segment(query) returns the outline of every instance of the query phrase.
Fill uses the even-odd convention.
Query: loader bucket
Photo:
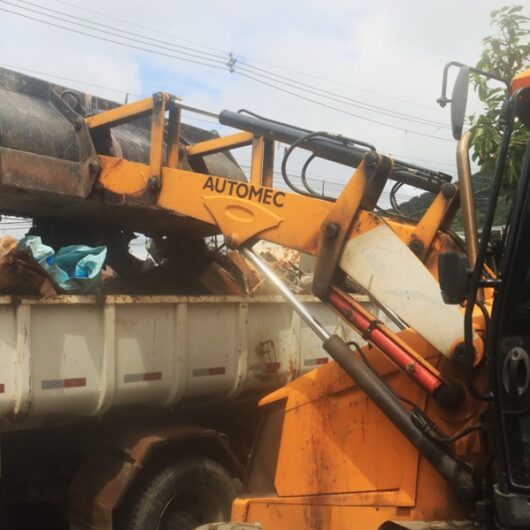
[[[98,154],[115,156],[138,162],[147,163],[149,158],[149,119],[143,118],[108,130],[89,131],[83,117],[116,107],[118,103],[54,84],[0,67],[0,214],[46,219],[82,219],[84,223],[93,223],[149,233],[183,233],[200,236],[215,232],[214,227],[178,216],[154,207],[149,201],[138,198],[126,197],[95,189],[99,168]],[[193,167],[184,156],[179,163],[182,168],[204,173],[243,180],[245,176],[229,153],[215,153],[193,160]],[[182,123],[180,135],[181,145],[187,145],[217,137],[216,133]]]

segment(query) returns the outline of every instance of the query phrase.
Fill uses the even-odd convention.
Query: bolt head
[[[89,172],[91,175],[95,175],[99,172],[100,168],[99,162],[95,161],[96,160],[91,160],[88,164],[88,168]]]
[[[323,299],[326,295],[327,291],[325,287],[321,282],[317,282],[316,284],[313,284],[313,293],[319,298]]]
[[[79,117],[76,117],[74,120],[73,124],[76,131],[78,132],[82,129],[84,122],[83,118]]]
[[[409,247],[416,255],[418,255],[422,253],[424,249],[424,246],[421,240],[415,239],[410,242]]]
[[[161,186],[160,178],[156,176],[150,176],[148,180],[148,186],[151,191],[155,191],[155,192],[159,190]]]
[[[364,158],[365,166],[372,167],[376,165],[378,158],[376,153],[372,151],[371,151],[366,154]]]
[[[442,193],[445,198],[451,198],[455,195],[457,191],[456,186],[450,183],[446,183],[442,185],[441,190]]]
[[[324,229],[324,233],[326,238],[333,238],[337,236],[339,232],[340,228],[338,224],[336,223],[327,223]]]

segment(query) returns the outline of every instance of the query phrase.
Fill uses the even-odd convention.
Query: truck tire
[[[230,520],[231,503],[238,493],[231,475],[221,465],[210,459],[192,457],[188,460],[183,460],[164,466],[160,466],[135,488],[131,498],[127,500],[128,512],[125,516],[124,530],[189,530],[206,523]]]

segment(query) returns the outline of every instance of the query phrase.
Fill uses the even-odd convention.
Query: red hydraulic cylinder
[[[376,347],[420,385],[423,389],[432,394],[445,384],[444,380],[432,370],[430,369],[392,337],[392,332],[379,325],[377,320],[368,318],[358,309],[353,301],[349,301],[346,297],[331,289],[328,295],[328,301],[340,314],[360,332],[362,336]]]

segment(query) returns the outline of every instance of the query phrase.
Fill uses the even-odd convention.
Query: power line
[[[371,90],[335,80],[268,62],[251,58],[240,54],[233,54],[239,63],[243,60],[248,67],[252,63],[256,63],[271,67],[280,70],[297,74],[308,78],[315,79],[342,86],[388,99],[405,103],[409,105],[430,110],[439,113],[443,112],[438,109],[428,105]],[[225,57],[229,55],[228,51],[202,43],[188,39],[183,38],[167,32],[162,31],[158,28],[154,28],[140,24],[99,11],[82,6],[63,0],[53,0],[54,2],[71,7],[75,9],[91,13],[104,18],[106,20],[114,20],[130,26],[142,29],[177,40],[184,42],[223,54]]]
[[[289,72],[309,78],[315,79],[348,88],[352,88],[356,90],[392,100],[398,101],[410,105],[430,110],[439,113],[444,112],[432,106],[415,102],[409,100],[367,89],[332,79],[294,69],[268,62],[237,55],[238,60],[243,59],[244,61],[257,63],[272,67],[281,70]]]
[[[445,123],[438,122],[363,102],[298,81],[249,64],[245,65],[253,70],[265,73],[265,75],[250,71],[246,68],[237,65],[237,60],[234,60],[232,64],[224,62],[228,59],[225,55],[213,54],[209,52],[204,52],[195,48],[185,47],[166,41],[149,37],[142,35],[142,38],[155,42],[171,46],[172,48],[189,50],[193,52],[192,56],[212,60],[220,60],[221,64],[226,64],[231,71],[236,70],[246,71],[255,75],[260,75],[264,77],[310,93],[365,110],[378,113],[399,119],[410,121],[424,125],[450,129]],[[138,36],[139,34],[97,22],[90,21],[67,13],[49,8],[41,8],[67,17],[86,22],[93,25],[102,27],[130,35]],[[19,0],[23,3],[39,7],[38,5],[26,0]],[[276,79],[270,79],[272,75]],[[197,53],[202,55],[197,56]]]
[[[0,63],[0,66],[2,66],[35,74],[58,79],[75,83],[99,88],[139,98],[147,97],[147,94],[140,94],[132,93],[128,91],[77,79],[69,77],[62,76],[48,72],[31,69],[17,65]],[[437,166],[444,166],[453,167],[453,164],[446,163],[439,161],[431,160],[404,155],[395,154],[397,155],[388,155],[404,159],[417,160]],[[218,122],[214,120],[205,118],[199,118],[192,115],[191,116],[187,115],[186,120],[215,125],[220,126]]]
[[[234,65],[236,69],[252,73],[248,68],[258,72],[263,72],[266,79],[274,80],[292,87],[301,89],[316,95],[323,95],[329,99],[362,109],[400,119],[411,121],[416,123],[449,129],[449,127],[442,123],[374,105],[362,102],[358,100],[319,88],[269,71],[265,69],[248,64],[246,64],[247,68]],[[90,26],[98,26],[136,37],[138,34],[106,24],[95,22],[51,8],[44,8],[35,3],[24,0],[18,2],[39,8],[41,11],[31,10],[13,3],[5,2],[9,5],[26,9],[36,13],[66,22],[66,20],[41,12],[44,10],[87,23],[91,25],[68,22],[79,26],[108,34],[110,33]],[[182,49],[187,51],[181,52],[196,58],[211,60],[225,64],[227,56],[202,51],[197,49],[142,35],[142,39],[168,46],[159,46],[163,49],[170,50],[175,48],[178,52]],[[150,42],[128,37],[124,37],[136,42],[153,46]]]
[[[59,25],[52,22],[40,19],[21,13],[3,8],[0,8],[0,11],[15,15],[37,22],[74,33],[82,35],[125,47],[130,48],[149,53],[187,62],[219,69],[225,71],[224,67],[216,65],[181,57],[142,47],[118,41],[71,28]],[[7,3],[3,0],[0,0],[3,3]]]
[[[138,98],[144,98],[149,96],[146,94],[137,94],[129,91],[95,83],[72,78],[37,70],[32,69],[11,64],[0,63],[0,67],[2,67],[30,73],[60,80],[102,89]],[[220,126],[220,124],[215,120],[206,118],[202,118],[186,115],[186,121],[193,121],[202,123],[213,124]]]
[[[426,125],[430,125],[440,128],[451,129],[446,124],[408,114],[363,102],[349,97],[319,88],[316,88],[312,85],[294,80],[291,78],[274,73],[264,69],[247,64],[247,66],[253,70],[265,73],[264,78],[274,80],[271,76],[280,80],[285,80],[284,84],[291,86],[300,85],[306,91],[317,95],[322,94],[328,95],[331,100],[345,103],[354,107],[379,113],[385,115]],[[253,73],[246,68],[236,67],[235,68],[246,72]]]
[[[158,35],[162,35],[191,44],[194,44],[203,48],[222,53],[224,57],[229,53],[224,50],[200,43],[199,42],[187,39],[154,28],[133,22],[105,13],[69,2],[62,0],[53,0],[54,2],[71,7],[75,9],[91,13],[102,17],[106,20],[114,20],[128,25],[134,27],[150,31]]]
[[[91,82],[84,81],[80,81],[80,80],[53,74],[50,73],[32,69],[4,63],[0,63],[0,66],[7,68],[28,72],[33,74],[46,76],[64,81],[71,82],[93,87],[98,88],[139,98],[146,97],[141,95],[137,94],[124,90],[110,87]]]
[[[10,5],[24,9],[31,10],[19,5],[19,3],[27,4],[40,9],[43,11],[48,11],[54,13],[76,20],[90,24],[93,26],[98,26],[129,35],[135,37],[139,36],[153,42],[163,45],[169,46],[178,50],[185,50],[188,52],[194,52],[189,55],[199,58],[203,58],[207,60],[216,60],[224,64],[226,63],[226,56],[202,51],[190,47],[179,45],[152,37],[142,35],[106,24],[99,22],[94,22],[87,19],[47,7],[44,7],[26,0],[18,0],[17,4],[6,2]],[[49,17],[53,16],[40,12],[38,13]],[[98,31],[103,31],[96,28],[89,28]],[[83,24],[79,24],[81,27],[88,27]],[[77,24],[76,22],[68,22],[73,24]],[[167,49],[163,46],[159,46],[163,49]],[[59,19],[67,22],[63,19]],[[198,56],[197,54],[202,54]]]
[[[9,13],[21,16],[25,18],[53,26],[61,29],[124,46],[151,53],[155,53],[161,55],[211,67],[222,69],[220,65],[225,63],[219,60],[206,58],[210,62],[206,63],[202,60],[204,57],[198,54],[178,50],[175,53],[195,58],[190,59],[179,56],[170,55],[156,50],[140,47],[126,43],[91,34],[44,20],[35,18],[22,13],[4,10]],[[427,137],[444,141],[450,141],[450,140],[418,131],[416,131],[386,123],[353,113],[347,111],[311,98],[305,97],[301,95],[285,89],[276,85],[262,80],[237,70],[230,69],[235,73],[275,89],[306,100],[315,104],[367,121],[383,126],[403,131],[403,132]],[[143,40],[121,35],[116,35],[115,33],[64,19],[59,17],[21,6],[2,0],[2,3],[22,9],[43,16],[66,23],[89,29],[89,30],[98,32],[145,45],[154,47],[156,46]],[[385,113],[390,116],[399,119],[406,119],[419,122],[424,125],[430,125],[426,122],[421,121],[415,117],[405,118],[405,113],[397,113],[403,116],[388,114],[387,109],[381,110],[374,110],[366,108],[374,112]],[[293,87],[298,90],[309,92],[318,96],[323,97],[320,92],[312,91],[284,81],[279,81],[273,80]],[[171,45],[173,48],[163,47],[159,45],[155,47],[171,51],[177,45]],[[331,99],[344,103],[344,100],[332,96]],[[98,23],[88,22],[93,25],[101,25]],[[66,14],[65,16],[76,18],[71,15]],[[439,125],[435,122],[431,122],[436,126]],[[365,108],[350,102],[358,107]],[[270,77],[265,76],[265,78],[270,80]],[[117,28],[117,31],[124,31]],[[273,74],[277,77],[284,77]],[[326,90],[322,93],[329,93]],[[202,61],[194,60],[198,58]],[[300,84],[295,80],[294,83]],[[107,25],[104,27],[109,27],[115,29]],[[29,2],[24,2],[33,5]],[[125,32],[130,34],[132,32]],[[309,86],[305,84],[300,85]],[[56,10],[51,11],[58,12]]]
[[[84,24],[79,22],[71,21],[61,17],[42,12],[50,9],[48,8],[39,8],[40,10],[33,9],[16,4],[5,0],[1,0],[2,3],[20,9],[55,20],[108,35],[124,39],[140,44],[155,47],[158,49],[169,51],[204,61],[209,61],[214,64],[225,65],[225,61],[217,59],[205,57],[187,51],[173,50],[177,46],[169,47],[158,44],[154,45],[141,39],[117,34],[113,31],[109,31],[91,26],[96,26],[111,27],[105,26],[99,23],[95,23],[88,21],[84,21],[93,25]],[[77,18],[67,14],[61,13],[63,16]],[[61,29],[70,29],[62,26]],[[44,19],[39,21],[45,23]],[[207,62],[203,64],[210,66]],[[133,34],[130,31],[125,33]],[[100,38],[94,35],[89,36]],[[24,16],[21,12],[20,16]],[[117,31],[124,31],[118,29]]]
[[[42,71],[5,63],[0,63],[0,67],[8,68],[33,74],[44,76],[74,83],[98,88],[138,98],[144,98],[149,96],[146,94],[137,94],[129,91],[95,83],[58,75]],[[218,121],[204,117],[202,118],[186,115],[186,121],[192,121],[210,124],[220,125]]]
[[[202,54],[206,56],[226,61],[227,53],[221,50],[217,50],[218,53],[207,52],[187,46],[180,45],[153,37],[144,36],[152,41],[171,46]],[[46,9],[53,12],[67,16],[71,18],[91,23],[91,24],[98,25],[132,35],[136,35],[138,34],[121,28],[114,27],[100,22],[95,22],[67,13],[47,7]],[[24,0],[19,0],[20,2],[38,7],[42,7],[37,4]],[[148,30],[159,35],[168,35],[158,30]],[[189,41],[170,35],[174,39],[180,40],[193,43],[193,41]],[[130,25],[134,25],[146,29],[150,29],[143,26],[130,23]],[[105,15],[106,19],[113,18]],[[66,2],[60,2],[62,3],[69,4]]]
[[[36,10],[3,0],[5,4],[15,7],[56,20],[108,35],[115,36],[137,43],[179,53],[198,59],[210,61],[228,66],[230,72],[235,73],[242,71],[321,97],[350,106],[402,120],[406,120],[423,125],[450,129],[444,124],[427,119],[369,104],[331,92],[274,73],[259,67],[248,65],[251,69],[237,66],[236,61],[231,64],[226,62],[226,57],[217,54],[213,54],[189,47],[185,47],[169,42],[142,35],[101,23],[92,21],[54,9],[42,7],[26,0],[21,0],[19,2],[39,8]],[[46,11],[58,14],[71,19],[80,20],[86,23],[81,23],[48,14]],[[126,35],[116,35],[116,31]],[[101,27],[112,30],[99,29]],[[140,35],[141,39],[135,38]]]
[[[413,130],[406,128],[393,125],[366,117],[358,115],[353,113],[314,99],[291,91],[281,87],[279,87],[267,82],[244,73],[236,72],[240,75],[280,91],[329,109],[345,114],[379,125],[404,132],[407,134],[411,134],[425,137],[452,143],[452,140],[422,132]]]

